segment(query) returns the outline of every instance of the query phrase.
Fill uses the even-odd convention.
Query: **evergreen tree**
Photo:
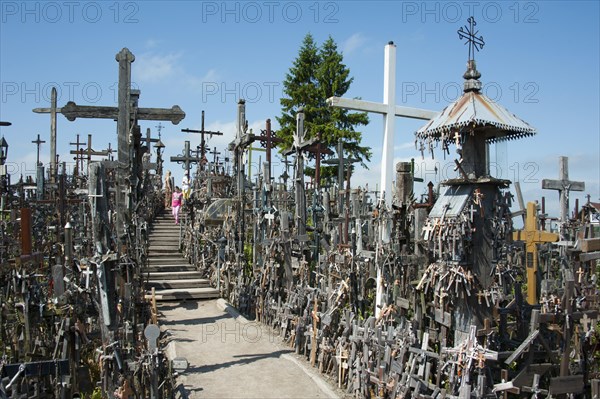
[[[282,115],[276,118],[281,126],[277,136],[284,140],[283,145],[279,148],[284,149],[291,148],[295,131],[296,121],[295,121],[297,110],[303,108],[307,119],[311,120],[316,106],[316,102],[319,95],[317,78],[316,74],[320,64],[318,49],[311,34],[307,34],[304,39],[298,55],[292,66],[287,74],[284,83],[284,92],[288,98],[281,98],[280,102],[282,106]]]
[[[277,135],[284,140],[283,148],[288,148],[292,146],[296,125],[295,119],[298,109],[302,107],[305,113],[305,127],[307,131],[305,139],[315,137],[321,132],[321,141],[334,151],[340,137],[344,142],[345,156],[360,160],[363,164],[370,159],[371,153],[369,147],[360,147],[361,133],[355,130],[356,126],[368,124],[368,117],[366,113],[350,112],[344,109],[331,107],[326,103],[326,99],[333,96],[342,97],[348,90],[353,80],[349,75],[350,71],[343,62],[343,57],[334,41],[330,36],[318,50],[311,34],[307,34],[300,49],[298,57],[294,62],[284,82],[284,92],[287,97],[281,99],[282,115],[277,119],[281,127]],[[324,168],[322,176],[337,175],[331,168]]]

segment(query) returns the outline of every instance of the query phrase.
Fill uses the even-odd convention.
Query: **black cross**
[[[479,32],[474,30],[476,23],[474,17],[469,17],[468,20],[469,26],[466,25],[462,27],[457,31],[460,39],[466,39],[465,44],[469,43],[469,60],[474,60],[474,49],[478,51],[483,48],[485,43],[482,36],[476,36]]]
[[[44,143],[46,142],[40,139],[40,135],[38,133],[37,138],[37,139],[31,142],[37,145],[37,157],[36,166],[40,165],[39,157],[40,151],[40,147],[42,143]]]
[[[183,129],[180,131],[188,133],[194,133],[201,134],[201,143],[200,147],[201,153],[201,158],[202,164],[206,163],[206,146],[205,135],[210,135],[208,136],[212,138],[213,135],[223,135],[223,133],[218,131],[212,132],[214,131],[206,131],[204,126],[205,120],[205,114],[202,110],[201,129],[202,130]]]
[[[217,160],[217,156],[221,154],[222,153],[218,152],[216,147],[214,147],[213,151],[208,152],[213,155],[213,165],[214,163],[216,168]]]
[[[161,132],[164,127],[160,122],[159,123],[156,127],[158,131],[159,140],[161,137]]]
[[[83,169],[83,155],[81,151],[80,150],[80,146],[84,145],[86,143],[78,141],[80,137],[77,133],[77,138],[75,143],[71,142],[69,144],[77,147],[74,153],[76,155],[74,158],[76,165],[75,165],[77,170],[79,167],[79,163],[81,160],[81,169]],[[73,154],[73,150],[69,153]]]

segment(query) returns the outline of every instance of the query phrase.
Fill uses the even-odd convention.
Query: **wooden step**
[[[188,264],[189,265],[159,265],[149,266],[143,269],[143,273],[148,273],[152,274],[158,272],[166,272],[170,273],[175,272],[193,272],[198,271],[194,267]]]
[[[151,247],[154,245],[174,245],[179,246],[179,237],[153,237],[149,239],[149,246]]]
[[[164,245],[155,244],[153,245],[149,245],[148,250],[148,254],[154,253],[158,253],[156,254],[169,252],[172,253],[179,253],[179,245]]]
[[[149,273],[149,280],[154,281],[172,279],[184,280],[187,279],[202,279],[202,273],[195,271],[191,271],[169,272],[163,271],[161,272],[153,272]]]
[[[177,300],[192,299],[213,299],[219,297],[219,293],[216,289],[208,287],[203,288],[181,289],[175,289],[155,290],[155,297],[157,301]],[[151,298],[151,293],[146,294],[146,298]]]
[[[148,253],[148,257],[149,259],[156,258],[172,257],[174,258],[179,256],[179,257],[181,261],[176,263],[187,262],[185,259],[181,258],[181,254],[177,251],[165,252],[161,252],[149,251]]]
[[[151,280],[145,285],[149,288],[153,287],[157,290],[168,289],[192,289],[197,288],[210,287],[210,281],[206,279],[180,279],[175,280],[171,279],[172,280]]]
[[[174,224],[170,225],[158,226],[153,226],[153,227],[150,231],[152,232],[150,233],[163,232],[179,232],[180,228],[179,225],[175,225]]]
[[[148,259],[148,263],[150,266],[159,265],[190,265],[185,258],[184,260],[181,256],[178,257],[153,257]]]

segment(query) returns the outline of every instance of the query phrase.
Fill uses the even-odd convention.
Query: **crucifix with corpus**
[[[573,181],[569,180],[568,165],[568,157],[562,156],[559,159],[559,179],[555,180],[551,179],[542,179],[542,189],[550,189],[559,191],[560,208],[561,235],[565,233],[564,224],[568,221],[569,203],[569,195],[570,191],[585,191],[585,182]]]
[[[526,257],[527,283],[527,300],[530,305],[536,305],[538,301],[537,283],[538,257],[538,252],[537,245],[539,244],[558,241],[558,235],[537,229],[537,208],[536,203],[532,202],[527,203],[526,217],[524,230],[513,231],[513,239],[517,241],[525,241]]]

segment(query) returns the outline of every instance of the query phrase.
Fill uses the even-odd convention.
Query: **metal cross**
[[[201,123],[201,130],[185,129],[181,129],[182,132],[190,133],[194,133],[201,134],[200,155],[201,160],[203,164],[207,162],[205,154],[206,154],[207,150],[206,146],[205,135],[209,135],[210,139],[214,135],[223,135],[223,133],[219,131],[205,131],[205,114],[203,109],[202,114]]]
[[[76,165],[75,165],[78,170],[79,167],[79,163],[81,160],[81,169],[83,169],[83,155],[80,151],[80,146],[82,146],[86,143],[80,142],[79,138],[80,138],[79,134],[76,135],[77,138],[75,143],[71,142],[68,144],[75,146],[76,146],[75,155],[76,155],[74,159],[76,163]],[[71,153],[73,153],[72,150]]]
[[[187,172],[188,176],[191,168],[190,164],[194,163],[198,163],[198,159],[197,156],[193,156],[192,153],[193,152],[190,148],[190,142],[186,140],[184,143],[184,148],[183,153],[176,156],[171,156],[169,161],[183,164],[183,169]]]
[[[217,147],[214,147],[213,151],[208,152],[213,155],[213,164],[215,164],[216,166],[217,160],[217,156],[221,154],[221,153],[217,151]]]
[[[474,60],[474,50],[478,51],[483,48],[485,43],[482,36],[476,36],[479,32],[474,30],[476,23],[474,17],[469,17],[468,20],[469,26],[466,25],[462,27],[457,31],[460,39],[466,39],[465,44],[469,43],[469,60]]]
[[[37,145],[37,155],[36,166],[40,165],[39,157],[40,153],[40,147],[42,143],[45,143],[45,141],[40,139],[40,134],[38,134],[37,137],[37,139],[31,142]]]

